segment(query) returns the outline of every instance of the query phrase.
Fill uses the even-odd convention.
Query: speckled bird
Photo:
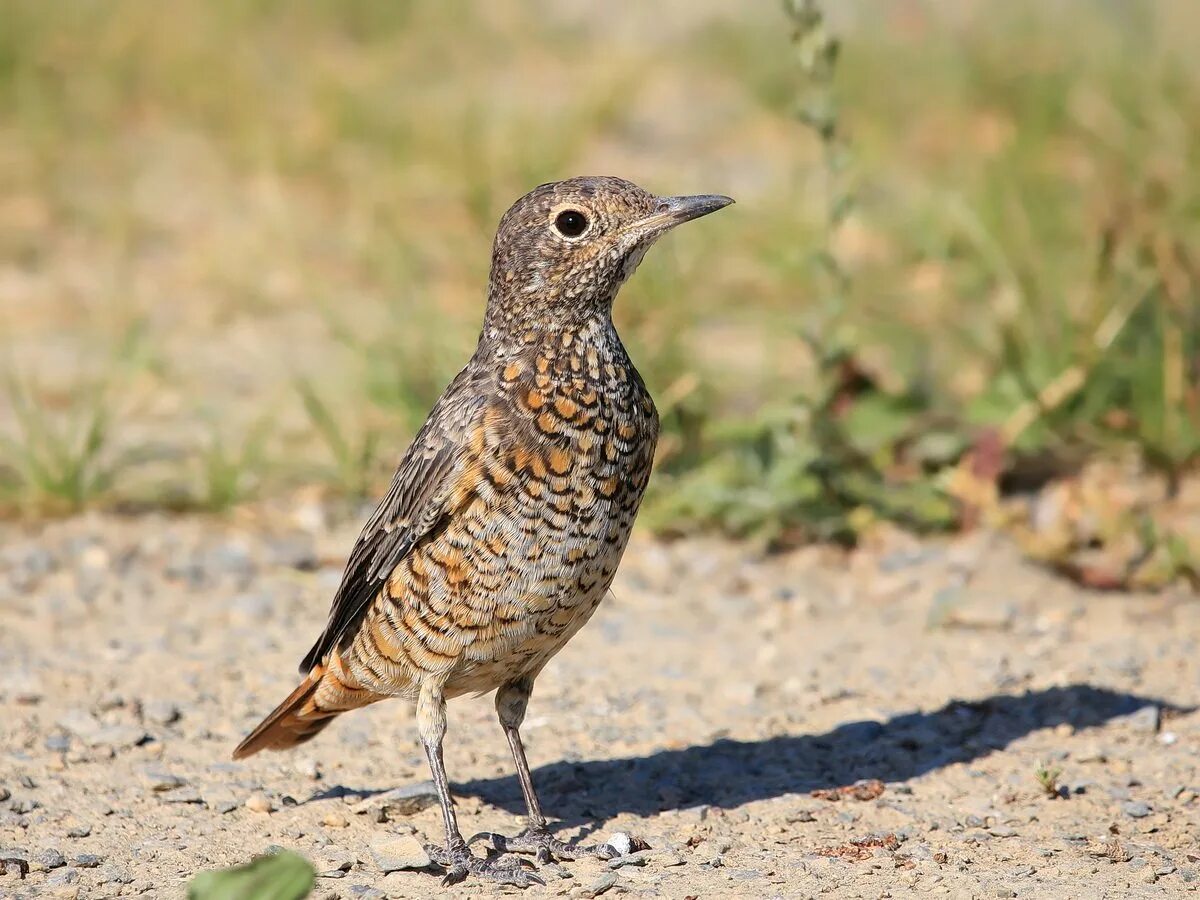
[[[519,731],[535,680],[545,665],[590,618],[610,588],[648,481],[659,431],[656,407],[616,332],[611,315],[615,296],[656,240],[675,226],[718,210],[733,202],[725,196],[659,197],[616,177],[579,177],[534,188],[502,216],[493,246],[485,320],[476,351],[437,402],[398,467],[390,489],[364,527],[351,553],[324,631],[300,665],[304,680],[234,751],[234,759],[295,746],[312,738],[337,715],[393,696],[415,702],[417,724],[438,793],[446,832],[446,848],[431,848],[451,884],[472,875],[519,886],[541,881],[527,866],[499,853],[482,860],[471,852],[458,827],[443,762],[447,699],[496,690],[495,707],[510,746],[528,810],[527,828],[513,838],[489,835],[498,851],[532,853],[544,860],[615,855],[612,847],[568,845],[551,835],[533,786]]]

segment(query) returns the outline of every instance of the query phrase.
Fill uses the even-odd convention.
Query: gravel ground
[[[588,860],[542,871],[549,885],[527,895],[694,897],[894,897],[928,893],[962,897],[1142,897],[1182,894],[1200,887],[1200,713],[1200,606],[1192,596],[1090,595],[1023,562],[1004,541],[982,532],[952,543],[919,543],[897,536],[848,556],[817,548],[763,560],[746,547],[704,539],[662,544],[635,538],[610,600],[541,677],[524,731],[544,804],[560,821],[560,835],[598,839],[623,830],[652,848],[609,864]],[[180,896],[196,871],[239,863],[275,845],[295,849],[316,862],[318,898],[426,897],[439,891],[436,874],[400,868],[423,862],[413,833],[441,839],[421,752],[405,705],[390,702],[346,716],[300,751],[231,763],[231,747],[296,683],[295,665],[320,628],[356,527],[349,517],[330,526],[320,505],[298,503],[220,521],[202,518],[88,516],[44,525],[0,525],[0,855],[14,860],[0,876],[0,897]],[[489,697],[454,702],[446,754],[465,832],[518,829],[521,799]],[[491,897],[503,889],[469,881],[446,896]]]

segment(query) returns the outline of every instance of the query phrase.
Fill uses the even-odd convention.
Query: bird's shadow
[[[731,808],[753,801],[847,785],[866,778],[899,783],[954,763],[966,762],[989,754],[1034,731],[1067,724],[1078,730],[1093,727],[1151,705],[1176,714],[1194,711],[1151,698],[1081,684],[1011,695],[997,695],[973,702],[952,701],[936,711],[904,713],[884,722],[855,721],[818,735],[783,735],[755,741],[718,740],[713,743],[625,758],[551,763],[532,772],[543,806],[568,828],[626,813],[642,816],[700,805]],[[453,786],[456,793],[475,796],[515,814],[525,813],[521,792],[515,776],[468,781]]]

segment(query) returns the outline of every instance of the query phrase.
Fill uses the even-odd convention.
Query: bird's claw
[[[465,844],[449,848],[426,844],[425,849],[431,860],[447,871],[441,883],[446,887],[459,883],[472,876],[497,883],[525,887],[536,884],[544,885],[545,881],[535,873],[533,864],[526,860],[515,857],[504,858],[501,853],[492,853],[485,859],[474,856]]]
[[[609,844],[586,845],[568,844],[554,837],[545,828],[529,828],[512,837],[490,832],[484,832],[474,835],[468,843],[473,843],[478,840],[489,840],[493,848],[500,853],[517,853],[532,854],[541,863],[576,860],[584,858],[612,859],[618,856],[619,852]]]

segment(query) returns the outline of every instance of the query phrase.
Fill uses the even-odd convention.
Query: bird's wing
[[[421,540],[440,528],[448,514],[449,503],[468,463],[467,439],[484,410],[486,393],[469,366],[450,384],[402,459],[390,488],[362,530],[350,556],[338,590],[333,601],[326,629],[301,662],[300,673],[307,673],[327,656],[361,620],[369,605],[386,582],[392,571]]]

